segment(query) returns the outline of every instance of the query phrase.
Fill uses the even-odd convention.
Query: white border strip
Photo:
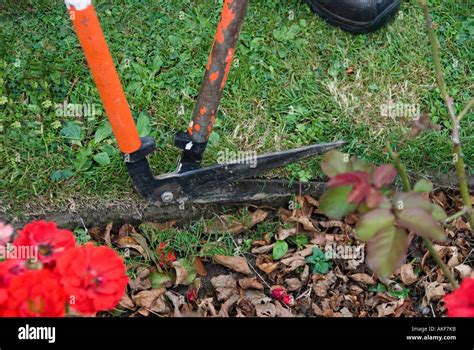
[[[72,5],[75,9],[79,11],[84,10],[89,6],[91,5],[92,1],[90,0],[65,0],[66,7],[69,9],[70,9]]]

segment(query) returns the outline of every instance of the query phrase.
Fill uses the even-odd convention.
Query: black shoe
[[[346,31],[353,33],[366,33],[375,31],[384,25],[395,16],[399,9],[400,5],[400,0],[305,0],[313,11],[331,24],[337,26]]]

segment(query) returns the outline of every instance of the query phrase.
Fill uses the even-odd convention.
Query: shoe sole
[[[346,31],[356,34],[363,34],[375,31],[383,26],[392,19],[394,18],[400,7],[400,1],[397,1],[388,7],[373,20],[369,22],[360,22],[348,20],[336,15],[332,14],[325,8],[308,0],[306,0],[312,11],[324,19],[331,24],[337,26]]]

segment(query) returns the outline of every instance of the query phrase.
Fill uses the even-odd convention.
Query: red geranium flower
[[[45,264],[50,264],[52,263],[69,248],[75,247],[76,243],[74,234],[67,230],[59,229],[54,222],[37,221],[26,225],[23,230],[18,231],[18,235],[13,244],[17,246],[34,246],[38,248],[38,259]]]
[[[11,317],[61,317],[65,315],[65,294],[56,276],[50,270],[30,270],[25,273],[15,277],[11,280],[6,291],[0,292],[0,295],[7,299],[4,303],[0,312],[2,316]]]
[[[0,262],[0,287],[7,286],[14,277],[19,275],[26,271],[27,269],[26,265],[27,261],[23,260],[12,259]]]
[[[71,307],[80,312],[86,314],[92,314],[98,311],[108,310],[116,306],[124,294],[128,281],[126,274],[126,268],[120,256],[112,249],[104,246],[96,247],[91,243],[69,250],[57,259],[56,270],[60,276],[60,280],[68,297],[68,301]]]
[[[447,315],[450,317],[474,317],[474,278],[465,278],[462,282],[459,288],[444,297],[444,300],[448,311]]]

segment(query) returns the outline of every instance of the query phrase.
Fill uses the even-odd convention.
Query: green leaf
[[[421,236],[428,237],[436,240],[443,241],[446,239],[446,234],[444,230],[438,222],[436,222],[431,213],[421,208],[411,208],[400,211],[397,216],[397,224],[408,229],[413,231],[417,234]]]
[[[321,164],[321,168],[324,174],[331,178],[341,173],[349,172],[349,162],[344,162],[346,155],[338,150],[332,150],[324,154],[324,158]]]
[[[443,208],[440,206],[436,204],[432,203],[432,213],[431,213],[434,219],[440,222],[441,222],[447,219],[447,215]]]
[[[413,189],[414,192],[423,193],[429,193],[433,191],[433,185],[431,181],[424,179],[420,179],[415,185]]]
[[[288,249],[288,245],[286,241],[282,240],[277,240],[273,248],[273,254],[272,252],[273,258],[274,260],[278,260],[280,259],[287,253]]]
[[[401,264],[404,260],[406,256],[408,244],[408,237],[407,233],[404,229],[393,226],[385,229],[372,238],[368,245],[368,251],[367,264],[380,278],[388,278]]]
[[[70,140],[77,141],[81,141],[83,138],[83,131],[82,127],[76,124],[71,122],[67,122],[65,126],[61,129],[60,134],[63,138]]]
[[[77,171],[85,171],[89,169],[92,165],[91,156],[92,158],[92,151],[90,147],[84,147],[79,150],[79,151],[74,162],[74,166]]]
[[[292,236],[288,237],[287,240],[288,243],[293,245],[297,246],[298,249],[302,249],[304,245],[308,244],[309,240],[307,236],[303,234],[299,234],[301,235]]]
[[[159,56],[157,56],[153,61],[152,65],[152,69],[155,73],[159,71],[161,68],[163,64],[163,61],[161,57]]]
[[[356,157],[352,157],[349,163],[350,171],[354,172],[356,171],[367,172],[370,174],[375,170],[376,166]]]
[[[326,274],[332,266],[332,260],[331,262],[329,258],[327,258],[325,253],[323,252],[321,248],[317,247],[312,249],[312,255],[308,256],[305,260],[310,266],[313,274],[314,273]]]
[[[102,152],[97,154],[92,158],[98,163],[98,164],[102,166],[110,164],[110,160],[109,156],[106,152]]]
[[[428,200],[424,199],[419,193],[411,192],[409,193],[401,193],[397,194],[394,198],[394,204],[396,208],[400,211],[406,209],[420,208],[432,214],[433,219],[437,221],[444,221],[447,217],[447,216],[443,208],[438,205],[433,203]]]
[[[355,210],[358,206],[355,204],[353,204],[348,201],[348,196],[352,190],[352,186],[339,186],[330,189],[321,197],[320,202],[320,210],[327,216],[332,218],[339,219]]]
[[[363,241],[368,241],[381,230],[388,228],[394,225],[395,221],[395,217],[389,209],[375,209],[362,216],[357,225],[355,232],[357,238]]]
[[[96,143],[97,144],[101,142],[107,138],[112,134],[112,130],[111,125],[107,122],[106,122],[96,130],[95,134],[94,139]]]
[[[151,273],[149,277],[151,282],[152,288],[157,289],[163,288],[170,283],[171,283],[171,278],[168,273],[164,272],[160,272],[155,270]]]
[[[53,171],[51,174],[51,180],[54,181],[58,181],[65,180],[69,178],[73,175],[73,172],[69,169],[63,169],[65,170]]]
[[[142,111],[139,115],[137,122],[137,126],[138,132],[140,137],[142,137],[150,135],[151,131],[150,120],[147,113],[143,112]]]
[[[393,297],[401,299],[405,299],[408,298],[410,289],[406,288],[402,288],[401,290],[392,290],[388,291],[388,294]]]
[[[371,285],[368,287],[368,291],[373,292],[379,293],[383,293],[387,291],[387,289],[385,285],[381,283],[376,284],[378,285]]]
[[[180,283],[183,285],[188,285],[192,283],[196,279],[197,273],[197,272],[192,263],[188,260],[184,258],[180,258],[182,259],[177,260],[181,266],[185,268],[187,272],[187,275],[183,282]]]

